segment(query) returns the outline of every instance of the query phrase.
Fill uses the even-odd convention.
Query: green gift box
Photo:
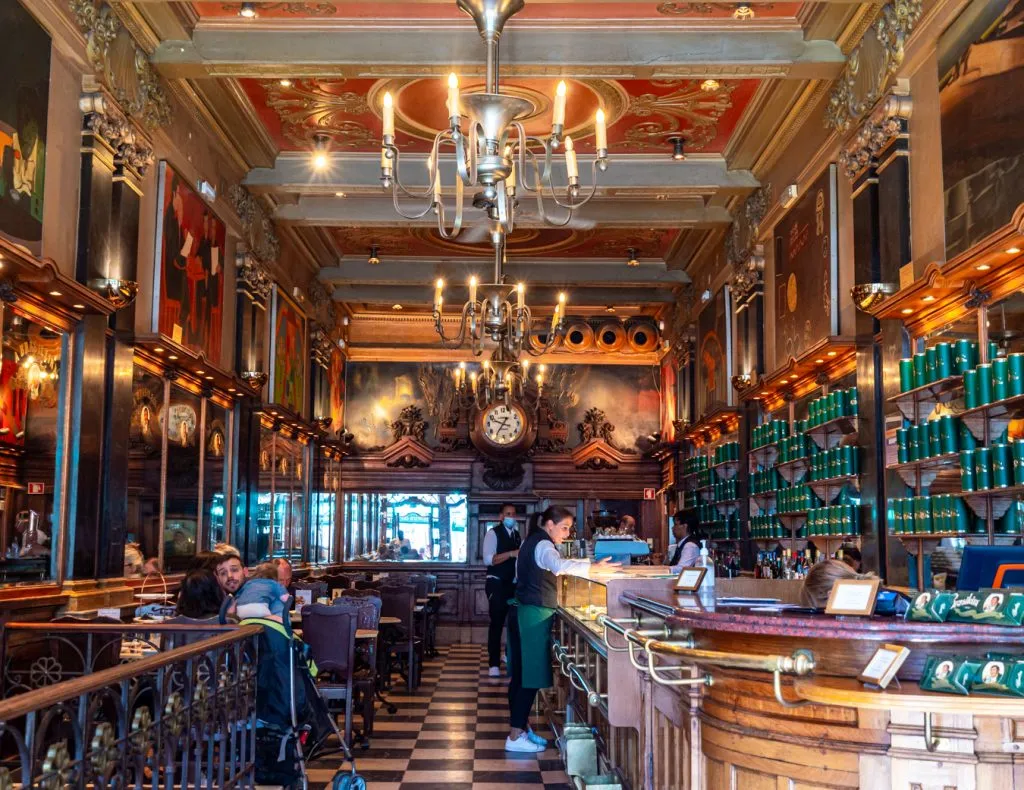
[[[1012,476],[1012,457],[1009,445],[1004,443],[997,443],[992,446],[991,450],[993,487],[998,488],[1009,487]]]
[[[931,383],[938,379],[937,372],[937,351],[934,346],[926,349],[925,354],[926,359],[925,364],[925,371],[927,382]]]
[[[961,487],[963,491],[975,491],[977,487],[975,473],[975,456],[976,450],[960,450],[960,456],[961,478]]]
[[[1024,395],[1024,354],[1020,353],[1014,353],[1009,355],[1008,360],[1008,388],[1010,397]],[[902,368],[901,370],[901,382],[902,380]],[[912,369],[911,371],[911,381],[912,379]]]
[[[964,391],[965,407],[968,409],[974,409],[980,405],[979,380],[979,374],[977,369],[972,369],[963,372]]]
[[[997,357],[990,362],[992,367],[993,399],[996,401],[1004,400],[1009,397],[1009,362],[1007,358],[1003,357]]]
[[[956,341],[954,348],[954,353],[953,366],[955,373],[962,374],[974,367],[971,341],[964,339]]]
[[[974,452],[975,460],[975,483],[978,491],[992,488],[992,448],[980,447]]]
[[[1010,626],[1020,626],[1024,617],[1024,593],[1008,589],[982,589],[977,591],[958,591],[948,615],[948,621]]]
[[[942,591],[935,589],[928,589],[919,593],[905,614],[905,620],[932,622],[944,622],[952,605],[955,595],[954,591]]]
[[[976,369],[978,374],[978,401],[981,406],[993,402],[993,390],[992,367],[991,363],[979,364]]]
[[[936,367],[935,374],[937,380],[948,378],[952,375],[953,365],[953,350],[951,344],[944,342],[935,345],[936,355]]]
[[[915,388],[924,386],[928,383],[926,372],[926,358],[925,354],[915,354],[913,357],[914,383]]]

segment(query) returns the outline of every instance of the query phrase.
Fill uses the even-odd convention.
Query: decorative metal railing
[[[256,642],[261,627],[156,623],[141,625],[78,623],[14,624],[5,625],[2,640],[3,699],[0,703],[0,790],[62,790],[66,788],[103,790],[254,787]]]

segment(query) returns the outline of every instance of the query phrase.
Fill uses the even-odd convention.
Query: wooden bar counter
[[[609,751],[609,763],[631,787],[651,789],[764,790],[827,788],[864,788],[868,790],[1024,790],[1024,698],[976,694],[962,696],[921,691],[918,683],[925,658],[937,654],[982,656],[989,651],[1024,656],[1024,629],[947,623],[918,623],[889,618],[840,618],[816,614],[763,611],[763,607],[725,606],[721,597],[737,593],[728,580],[718,580],[719,601],[705,606],[695,596],[675,596],[667,579],[658,591],[651,580],[608,583],[607,618],[581,624],[578,612],[562,609],[562,633],[589,629],[607,665],[607,680],[596,680],[604,697],[582,696],[603,705],[612,743],[632,743],[630,750]],[[857,679],[878,647],[886,643],[908,647],[910,656],[887,691],[871,690]],[[770,596],[793,600],[800,582],[775,582]],[[580,709],[579,677],[561,692]],[[622,635],[630,635],[632,656]]]

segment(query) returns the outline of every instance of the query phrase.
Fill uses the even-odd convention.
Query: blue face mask
[[[508,529],[512,529],[516,527],[516,521],[514,517],[504,517],[502,521],[503,525]]]

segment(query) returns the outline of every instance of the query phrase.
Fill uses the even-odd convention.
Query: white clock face
[[[484,434],[495,444],[503,446],[511,444],[521,437],[525,429],[524,421],[519,411],[503,404],[499,404],[488,411],[484,417]]]

